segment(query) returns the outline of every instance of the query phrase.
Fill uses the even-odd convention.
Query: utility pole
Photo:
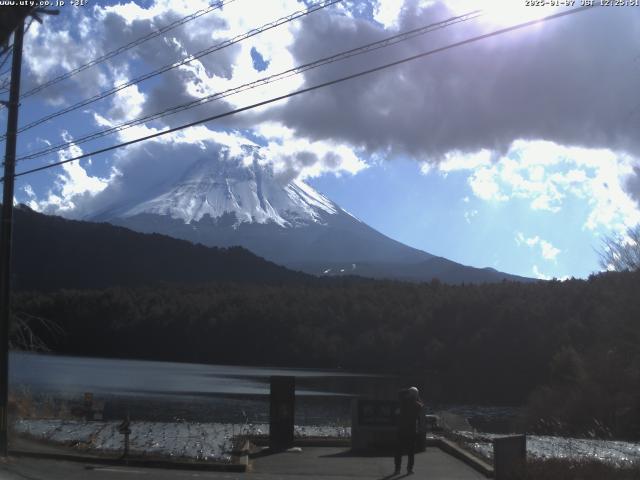
[[[0,369],[0,456],[4,457],[8,456],[8,411],[9,349],[10,304],[11,249],[12,233],[15,165],[21,69],[24,27],[24,20],[20,20],[14,32],[10,92],[8,107],[8,114],[4,168],[4,178],[2,212],[0,227]]]

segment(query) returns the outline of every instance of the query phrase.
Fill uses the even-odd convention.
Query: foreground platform
[[[264,456],[253,459],[246,473],[194,471],[99,465],[86,462],[76,462],[14,457],[5,463],[0,463],[0,480],[54,480],[63,479],[68,480],[155,479],[183,479],[196,478],[200,479],[255,480],[293,479],[299,478],[325,480],[362,479],[389,480],[395,478],[400,478],[461,480],[486,478],[472,468],[437,448],[431,447],[425,452],[416,455],[415,474],[411,476],[405,476],[406,462],[400,476],[393,476],[393,460],[388,457],[353,456],[346,448],[328,447],[309,447],[296,454],[287,452]]]

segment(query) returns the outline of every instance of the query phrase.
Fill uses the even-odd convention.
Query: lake
[[[150,361],[61,356],[18,352],[10,352],[10,381],[12,385],[25,385],[39,392],[56,392],[79,393],[87,391],[126,395],[269,395],[269,377],[275,375],[293,375],[304,385],[314,385],[318,387],[299,388],[295,391],[299,395],[336,395],[354,393],[340,387],[353,384],[349,382],[340,382],[340,379],[368,378],[379,379],[384,377],[341,372],[303,369],[235,366],[211,365]],[[321,389],[324,382],[326,389]]]
[[[11,391],[27,395],[37,403],[50,402],[53,409],[61,408],[61,402],[80,401],[84,392],[92,392],[96,401],[105,401],[105,417],[110,418],[122,417],[127,410],[132,417],[148,420],[239,421],[248,418],[255,421],[265,420],[268,411],[269,377],[273,375],[291,375],[296,377],[297,415],[302,423],[325,421],[348,421],[351,398],[355,395],[395,395],[397,388],[394,377],[359,374],[340,371],[282,368],[212,365],[135,360],[74,357],[18,352],[10,352],[10,379]]]

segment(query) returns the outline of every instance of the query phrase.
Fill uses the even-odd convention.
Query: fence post
[[[120,434],[124,435],[124,448],[123,455],[120,457],[127,462],[129,457],[130,437],[129,439],[131,433],[130,424],[129,414],[127,413],[125,420],[118,426],[118,430]]]
[[[272,450],[280,450],[288,448],[293,445],[294,433],[295,403],[295,377],[287,376],[272,376],[270,379],[270,422],[269,445]]]

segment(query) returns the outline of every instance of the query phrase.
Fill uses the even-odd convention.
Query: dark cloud
[[[88,20],[78,13],[79,9],[69,9],[71,14],[58,17],[47,17],[42,25],[33,24],[25,35],[23,57],[23,74],[21,78],[21,91],[26,92],[58,76],[78,67],[103,54],[101,47],[89,28]],[[77,96],[90,96],[107,87],[104,71],[99,68],[92,68],[84,71],[73,77],[73,89],[67,82],[61,82],[48,87],[37,94],[35,98],[39,101],[45,100],[55,105],[67,102]]]
[[[640,78],[640,8],[598,8],[457,48],[287,100],[268,109],[229,117],[208,126],[213,129],[250,130],[263,121],[277,121],[292,129],[297,137],[345,143],[372,153],[388,152],[390,158],[404,153],[416,159],[436,161],[451,150],[474,151],[485,148],[503,153],[515,139],[542,139],[568,145],[619,150],[640,158],[638,82]],[[225,26],[222,14],[211,14],[154,40],[74,78],[83,95],[105,89],[100,82],[106,77],[112,84],[118,70],[131,78],[222,41],[219,33]],[[79,64],[176,20],[181,16],[169,10],[157,18],[130,22],[113,12],[105,15],[89,29],[71,28],[82,21],[78,14],[61,21],[59,29],[40,30],[37,38],[29,40],[32,46],[28,69],[37,69],[51,54],[43,45],[54,38],[62,41],[60,52],[69,66]],[[296,38],[290,50],[298,65],[388,36],[391,32],[369,18],[371,6],[352,17],[327,9],[297,20],[291,25]],[[488,32],[487,24],[473,20],[345,61],[308,71],[304,75],[304,86],[314,85]],[[141,115],[151,114],[194,99],[185,86],[197,79],[192,72],[176,69],[139,85],[145,96]],[[450,18],[453,14],[442,1],[420,10],[416,0],[406,0],[396,30],[403,31]],[[293,178],[298,172],[320,162],[330,171],[341,159],[311,152],[293,151],[283,160],[285,176]],[[241,49],[238,44],[201,59],[206,74],[230,78]],[[231,110],[232,105],[222,100],[167,117],[158,123],[172,127]],[[118,121],[128,112],[114,101],[96,107],[101,114],[110,106],[113,121]],[[158,143],[149,148],[158,156],[185,155],[169,144]],[[73,95],[57,86],[45,91],[50,99],[71,101]],[[174,179],[176,172],[158,169],[158,182],[162,173]],[[143,182],[133,166],[126,173]],[[630,180],[629,189],[637,191],[637,176]],[[86,49],[71,48],[73,42],[84,42]],[[147,166],[143,154],[131,157]]]
[[[640,138],[637,134],[638,124],[630,119],[640,74],[640,62],[635,61],[640,43],[640,9],[628,8],[606,9],[600,8],[447,51],[388,70],[291,99],[287,104],[271,110],[265,117],[282,122],[300,135],[316,139],[339,139],[377,151],[389,148],[396,152],[405,152],[417,158],[436,158],[451,150],[473,151],[483,148],[504,150],[515,139],[545,139],[568,145],[603,147],[640,154]],[[292,50],[299,63],[366,42],[383,35],[382,29],[369,22],[322,14],[307,18]],[[306,84],[311,85],[428,50],[485,32],[477,23],[468,22],[347,62],[341,62],[305,73]],[[420,11],[408,4],[398,24],[400,32],[452,16],[441,3]]]
[[[127,63],[136,67],[129,76],[134,78],[170,64],[180,61],[187,57],[223,42],[227,39],[218,34],[227,27],[226,21],[212,13],[172,31],[170,35],[147,42],[136,48],[132,53],[139,62]],[[140,116],[158,113],[175,106],[195,100],[195,96],[187,92],[187,84],[192,83],[198,84],[202,82],[197,75],[185,68],[179,67],[170,70],[148,81],[142,82],[139,86],[146,96]],[[115,32],[126,29],[131,40],[138,38],[156,29],[158,25],[168,25],[181,17],[172,12],[168,12],[151,20],[136,21],[127,27],[124,18],[114,13],[108,14],[105,18],[105,38],[116,38]],[[210,77],[214,76],[230,78],[233,72],[232,68],[241,48],[239,44],[235,44],[218,51],[202,56],[196,61],[187,63],[186,67],[191,68],[201,64],[205,74]],[[198,109],[198,113],[194,117],[193,112],[178,114],[168,118],[163,123],[173,127],[201,117],[204,107]],[[203,89],[202,96],[207,90]]]
[[[634,167],[634,171],[632,175],[627,179],[625,186],[626,190],[628,191],[638,204],[640,204],[640,167]]]
[[[320,152],[316,152],[304,149],[298,150],[291,149],[291,151],[285,154],[281,153],[277,156],[278,169],[276,173],[278,180],[284,184],[287,184],[300,176],[300,172],[318,164],[322,166],[322,170],[329,171],[338,171],[343,159],[340,155],[332,151]]]

